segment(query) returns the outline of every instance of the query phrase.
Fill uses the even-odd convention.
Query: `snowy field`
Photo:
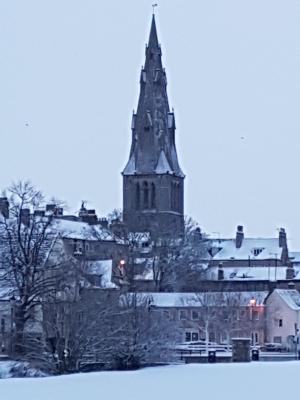
[[[300,361],[289,362],[238,364],[198,365],[186,365],[151,368],[130,372],[108,372],[79,374],[60,377],[5,379],[0,380],[0,400],[92,400],[96,399],[111,400],[160,400],[205,399],[214,400],[263,400],[267,398],[274,400],[281,400],[285,398],[295,399],[299,398]]]

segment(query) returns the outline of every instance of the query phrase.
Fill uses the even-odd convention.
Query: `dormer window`
[[[253,247],[252,252],[255,257],[259,255],[264,249],[265,248],[254,248]]]

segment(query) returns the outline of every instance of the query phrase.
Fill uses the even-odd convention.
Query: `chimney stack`
[[[1,197],[0,200],[0,214],[2,214],[4,218],[9,218],[9,203],[7,197]]]
[[[286,280],[293,280],[295,276],[295,272],[293,267],[292,264],[289,264],[286,269]]]
[[[58,208],[56,204],[46,204],[46,212],[47,216],[49,214],[57,217],[59,216],[63,216],[63,208],[59,207]]]
[[[236,248],[241,248],[244,237],[243,226],[239,225],[237,226],[236,239]]]
[[[280,228],[279,233],[279,247],[283,248],[287,247],[287,240],[286,233],[284,228]]]
[[[296,287],[295,283],[291,281],[291,282],[288,283],[288,289],[293,290],[297,289],[296,288]]]
[[[224,272],[222,263],[220,263],[218,267],[218,280],[224,280]]]
[[[106,218],[100,218],[98,222],[99,222],[99,223],[103,228],[108,229],[108,219]]]
[[[20,210],[20,219],[22,224],[28,227],[29,227],[30,223],[30,210],[29,208],[25,208]]]
[[[192,233],[192,237],[194,242],[196,243],[200,243],[201,242],[203,237],[202,238],[202,233],[200,227],[197,227]]]

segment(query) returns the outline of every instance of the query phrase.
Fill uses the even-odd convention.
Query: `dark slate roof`
[[[153,15],[148,45],[146,48],[146,56],[145,65],[141,72],[140,85],[140,93],[137,111],[133,116],[132,123],[132,142],[129,160],[123,172],[124,175],[143,174],[157,174],[172,173],[180,177],[185,177],[179,166],[175,143],[175,117],[173,112],[170,112],[167,93],[167,83],[166,74],[162,64],[161,54],[161,48],[158,41],[155,19]]]

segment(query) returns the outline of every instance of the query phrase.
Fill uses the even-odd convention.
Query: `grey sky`
[[[160,0],[157,12],[157,26],[167,73],[170,104],[175,108],[177,127],[177,150],[186,178],[185,211],[197,219],[204,230],[233,236],[237,224],[244,224],[247,234],[252,236],[277,235],[276,228],[285,226],[294,247],[300,247],[299,201],[300,105],[300,0],[171,0]],[[72,209],[78,209],[81,200],[85,199],[103,215],[113,208],[122,206],[122,184],[120,172],[126,163],[130,146],[130,123],[132,110],[137,104],[140,68],[144,61],[144,46],[149,34],[152,1],[138,0],[122,1],[80,0],[0,0],[0,132],[1,136],[0,187],[4,188],[18,178],[29,178],[46,193],[66,200]]]

